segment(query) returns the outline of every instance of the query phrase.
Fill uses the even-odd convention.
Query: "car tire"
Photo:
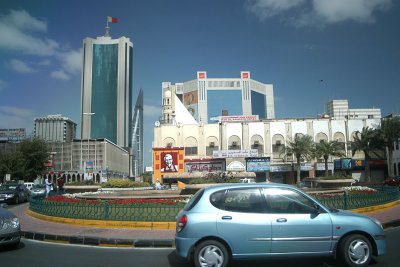
[[[218,241],[214,240],[207,240],[198,244],[195,249],[194,254],[194,262],[196,267],[212,266],[219,267],[224,267],[228,266],[229,258],[229,254],[227,249],[225,245]]]
[[[17,196],[14,201],[14,204],[19,204],[20,201],[19,196]]]
[[[339,258],[342,263],[346,266],[351,267],[364,267],[368,265],[371,260],[372,256],[372,247],[369,240],[365,236],[361,235],[353,234],[355,235],[350,235],[346,237],[340,242],[339,249]]]

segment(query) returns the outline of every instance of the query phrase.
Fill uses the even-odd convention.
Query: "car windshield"
[[[2,191],[15,190],[17,186],[15,185],[3,185],[1,186],[0,187],[0,191]]]

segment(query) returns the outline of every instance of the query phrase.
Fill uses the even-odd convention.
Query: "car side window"
[[[264,190],[264,192],[267,202],[267,204],[270,208],[270,212],[273,213],[305,214],[309,214],[315,212],[315,206],[313,201],[296,191],[288,189],[274,188],[269,188]]]
[[[210,202],[216,207],[223,210],[231,211],[236,212],[257,213],[261,213],[265,211],[265,204],[259,189],[257,188],[243,188],[241,189],[234,189],[226,191],[220,191],[213,193],[210,197]]]

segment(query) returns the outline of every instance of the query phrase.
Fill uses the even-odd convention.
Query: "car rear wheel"
[[[368,265],[371,259],[372,255],[372,250],[371,245],[368,239],[361,235],[351,235],[344,238],[340,244],[339,249],[339,255],[341,260],[346,266],[353,267],[364,267]]]
[[[227,248],[220,242],[215,240],[207,240],[202,242],[195,248],[194,257],[194,262],[196,267],[204,267],[209,266],[220,267],[224,267],[228,266],[229,256]]]

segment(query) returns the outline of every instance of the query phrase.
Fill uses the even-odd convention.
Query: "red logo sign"
[[[247,73],[242,73],[242,77],[243,79],[247,79],[249,77],[249,73],[245,72]]]
[[[200,79],[204,79],[205,78],[205,74],[206,73],[202,72],[198,74],[198,78]]]

